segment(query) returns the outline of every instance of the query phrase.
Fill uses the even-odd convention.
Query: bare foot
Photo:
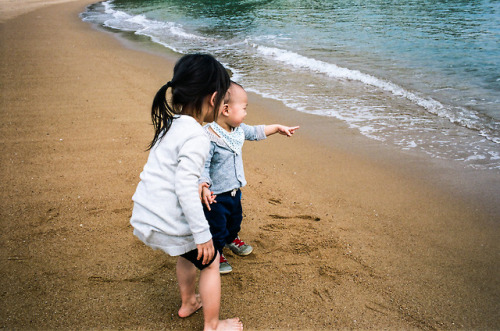
[[[199,294],[196,294],[196,299],[194,303],[190,304],[183,304],[179,310],[178,313],[179,317],[184,318],[188,317],[195,313],[197,311],[202,307],[201,299]]]
[[[204,331],[239,331],[243,330],[243,325],[239,318],[231,318],[233,319],[220,320],[218,324],[216,329],[209,328],[205,325]]]

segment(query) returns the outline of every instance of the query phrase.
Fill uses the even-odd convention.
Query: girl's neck
[[[203,114],[198,115],[200,116],[195,116],[195,111],[187,107],[184,107],[181,112],[181,115],[185,115],[193,117],[201,126],[203,123]]]

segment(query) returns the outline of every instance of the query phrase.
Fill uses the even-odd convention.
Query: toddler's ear
[[[222,115],[227,116],[229,115],[229,106],[228,104],[224,104],[222,107]]]

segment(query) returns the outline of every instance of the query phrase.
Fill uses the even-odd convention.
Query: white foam
[[[332,78],[358,81],[391,93],[396,96],[404,97],[424,109],[430,113],[449,120],[451,122],[476,131],[487,139],[496,143],[500,143],[500,138],[496,137],[490,130],[484,128],[479,117],[473,112],[461,107],[450,108],[431,98],[425,98],[407,90],[398,85],[359,71],[341,67],[334,64],[306,57],[294,52],[278,48],[265,46],[256,44],[249,44],[253,47],[262,55],[296,68],[305,69],[318,73],[324,74]]]
[[[483,155],[481,155],[475,154],[470,156],[465,159],[466,163],[468,161],[479,160],[483,160],[487,158]]]
[[[145,26],[147,25],[148,19],[143,15],[137,15],[132,17],[131,17],[127,19],[127,21],[140,25]]]
[[[102,2],[102,4],[104,7],[104,12],[108,14],[112,14],[114,12],[113,8],[114,6],[112,4],[113,0],[108,1]]]
[[[260,42],[270,45],[275,45],[285,38],[281,35],[266,35],[244,39],[235,38],[228,40],[209,38],[190,32],[188,28],[173,22],[163,22],[150,19],[143,15],[132,15],[116,10],[111,1],[102,2],[106,12],[102,17],[106,19],[106,25],[118,29],[132,31],[137,34],[147,36],[154,42],[181,54],[200,50],[212,53],[220,59],[224,66],[232,71],[232,79],[243,84],[247,90],[281,102],[292,109],[303,112],[336,118],[367,137],[399,146],[405,150],[421,151],[437,158],[449,158],[468,163],[468,166],[495,167],[500,159],[500,150],[490,144],[487,148],[477,147],[473,144],[488,144],[479,135],[485,136],[489,140],[500,144],[500,139],[494,126],[483,126],[484,121],[474,113],[460,107],[451,107],[433,99],[408,90],[394,83],[357,70],[341,67],[326,60],[319,60],[276,47],[262,46]],[[347,94],[324,93],[319,96],[315,94],[317,86],[320,91],[323,83],[344,87],[350,85],[349,80],[364,84],[368,88],[355,90]],[[315,75],[304,75],[307,79],[299,90],[295,90],[294,80],[287,76],[291,69],[292,73],[307,71]],[[392,100],[388,93],[406,100],[385,103],[381,98]],[[254,73],[261,69],[260,63],[268,76],[260,77]],[[451,125],[433,115],[443,118],[460,125]],[[377,99],[367,98],[364,92],[375,95]],[[464,128],[472,128],[474,132],[465,132]],[[282,82],[273,80],[275,76],[279,76]],[[244,62],[248,58],[252,59],[250,65]],[[474,136],[472,142],[468,140],[469,135]],[[403,102],[406,108],[399,108]],[[318,79],[318,74],[324,77]]]
[[[190,33],[186,32],[182,27],[175,25],[170,28],[170,32],[174,35],[178,36],[183,38],[190,39],[207,40],[208,38]]]
[[[418,146],[416,142],[412,140],[413,141],[408,141],[406,145],[407,148],[414,148]]]
[[[185,39],[207,40],[209,38],[187,32],[181,25],[170,22],[165,22],[149,19],[143,15],[137,15],[133,16],[121,11],[115,10],[112,4],[113,1],[103,2],[105,13],[110,15],[113,17],[105,21],[104,24],[109,27],[129,31],[133,31],[137,34],[151,37],[153,41],[161,44],[169,48],[174,49],[171,45],[165,43],[163,37],[169,35]]]
[[[490,159],[493,160],[500,160],[500,153],[493,151],[489,151],[488,154],[490,155]]]

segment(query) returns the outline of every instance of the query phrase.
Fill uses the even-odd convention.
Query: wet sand
[[[254,246],[254,254],[243,258],[226,254],[235,271],[222,277],[222,318],[239,316],[248,330],[409,329],[500,329],[499,242],[499,176],[456,169],[444,163],[397,151],[368,140],[332,119],[294,112],[273,101],[250,95],[247,124],[279,123],[302,126],[292,139],[276,135],[263,142],[247,142],[243,150],[248,184],[243,190],[244,223],[241,238]],[[202,328],[202,313],[181,320],[176,314],[180,301],[175,276],[175,259],[146,247],[133,236],[129,221],[132,205],[131,199],[147,156],[145,150],[152,136],[149,109],[155,91],[170,78],[174,59],[128,48],[111,34],[98,31],[77,16],[90,1],[79,1],[31,7],[35,1],[17,2],[16,11],[3,11],[8,1],[0,2],[1,97],[0,145],[1,149],[1,275],[0,329],[161,329],[190,330]]]

